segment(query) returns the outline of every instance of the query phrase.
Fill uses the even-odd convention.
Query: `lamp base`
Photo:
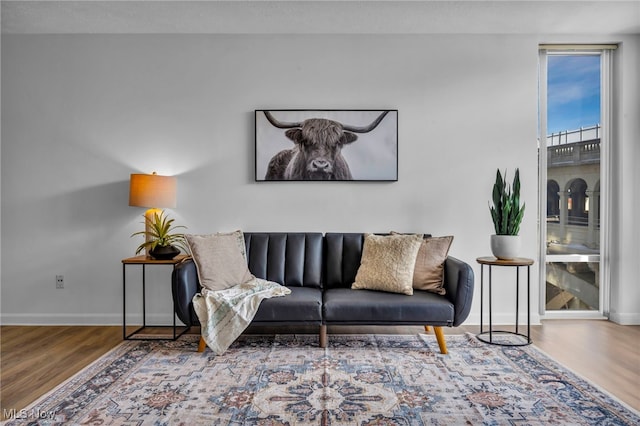
[[[148,242],[153,238],[151,236],[153,228],[153,225],[155,221],[155,214],[161,215],[162,209],[156,208],[149,208],[145,213],[145,241]],[[145,250],[145,255],[148,257],[153,257],[150,250],[148,245]]]

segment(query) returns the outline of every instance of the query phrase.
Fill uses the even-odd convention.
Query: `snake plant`
[[[525,208],[525,204],[520,205],[520,186],[519,169],[516,169],[514,179],[511,188],[506,181],[506,170],[503,178],[498,168],[495,182],[493,188],[492,196],[493,206],[489,206],[495,229],[496,235],[518,235]]]

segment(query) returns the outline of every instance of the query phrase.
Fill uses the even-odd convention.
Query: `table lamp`
[[[150,232],[150,226],[153,222],[155,213],[160,214],[162,208],[176,208],[176,178],[172,176],[161,176],[153,172],[153,174],[131,174],[130,179],[129,204],[131,206],[145,207],[149,209],[145,213],[145,230]],[[145,254],[149,255],[148,249]]]

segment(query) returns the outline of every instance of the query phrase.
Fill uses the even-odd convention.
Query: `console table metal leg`
[[[177,338],[176,327],[176,311],[175,300],[172,296],[172,308],[173,328],[173,338],[174,342]],[[173,267],[173,271],[175,272],[175,264]]]
[[[146,327],[146,269],[144,263],[142,266],[142,296],[143,324],[143,328]]]
[[[484,265],[481,265],[481,283],[480,290],[481,288],[480,295],[480,334],[484,333],[483,326],[483,310],[484,288]]]
[[[123,263],[122,267],[123,273],[123,327],[123,340],[126,340],[127,336],[126,331],[126,264]]]
[[[519,267],[516,267],[516,308],[515,329],[515,333],[518,334],[519,325],[519,285],[520,281],[519,274]]]
[[[489,266],[489,319],[489,341],[493,343],[493,339],[492,337],[493,333],[492,320],[492,268],[490,264]]]
[[[528,343],[532,343],[530,331],[531,326],[530,313],[530,266],[527,266],[527,339]]]

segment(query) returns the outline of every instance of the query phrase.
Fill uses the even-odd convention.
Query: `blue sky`
[[[595,55],[548,55],[547,85],[547,134],[593,126],[600,123],[600,57]]]

